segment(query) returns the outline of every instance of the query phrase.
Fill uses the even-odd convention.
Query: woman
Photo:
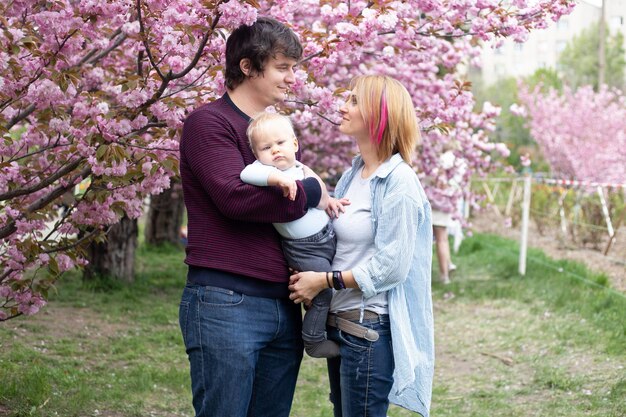
[[[332,265],[333,273],[309,271],[292,274],[290,282],[291,300],[308,303],[324,288],[335,287],[328,320],[328,338],[339,343],[341,356],[327,361],[335,417],[385,417],[390,401],[428,417],[434,364],[433,319],[430,283],[431,277],[432,239],[431,208],[417,176],[410,166],[412,154],[419,139],[419,130],[412,101],[407,91],[397,80],[383,76],[362,76],[352,80],[350,97],[341,110],[343,118],[339,131],[355,138],[360,152],[336,186],[336,198],[329,207],[331,216],[341,215],[333,222],[337,237],[337,251]]]
[[[451,223],[452,219],[450,214],[439,210],[433,209],[432,213],[433,233],[436,245],[436,252],[438,261],[440,281],[446,285],[450,283],[449,273],[457,268],[451,261],[448,234],[448,225]]]

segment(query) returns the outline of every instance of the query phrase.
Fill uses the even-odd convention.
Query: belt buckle
[[[379,335],[377,331],[368,328],[363,336],[364,339],[369,341],[371,342],[375,342],[379,339]]]

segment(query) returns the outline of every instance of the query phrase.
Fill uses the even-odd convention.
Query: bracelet
[[[346,288],[345,283],[342,276],[342,272],[340,271],[333,271],[332,274],[333,284],[333,288],[336,290],[342,290]]]
[[[330,276],[329,277],[330,272],[326,272],[326,279],[328,286],[328,288],[332,288]]]

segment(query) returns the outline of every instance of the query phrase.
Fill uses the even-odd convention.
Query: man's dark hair
[[[283,24],[269,17],[259,17],[252,26],[242,25],[234,31],[229,37],[226,44],[226,59],[225,82],[227,88],[234,89],[243,82],[246,76],[240,69],[240,61],[246,58],[250,60],[252,74],[259,74],[263,72],[264,66],[268,59],[280,53],[289,58],[300,60],[302,53],[302,47],[294,32]]]

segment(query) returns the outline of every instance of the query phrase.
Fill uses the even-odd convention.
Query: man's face
[[[295,59],[286,57],[282,54],[277,54],[276,57],[270,57],[265,64],[263,73],[256,74],[247,79],[250,87],[256,92],[256,96],[265,103],[265,107],[273,105],[285,99],[290,87],[295,81],[294,69],[297,62]]]
[[[293,166],[296,161],[296,153],[298,149],[298,143],[291,128],[281,123],[272,123],[258,130],[253,141],[254,152],[258,161],[265,165],[273,166],[281,170],[285,170]]]

